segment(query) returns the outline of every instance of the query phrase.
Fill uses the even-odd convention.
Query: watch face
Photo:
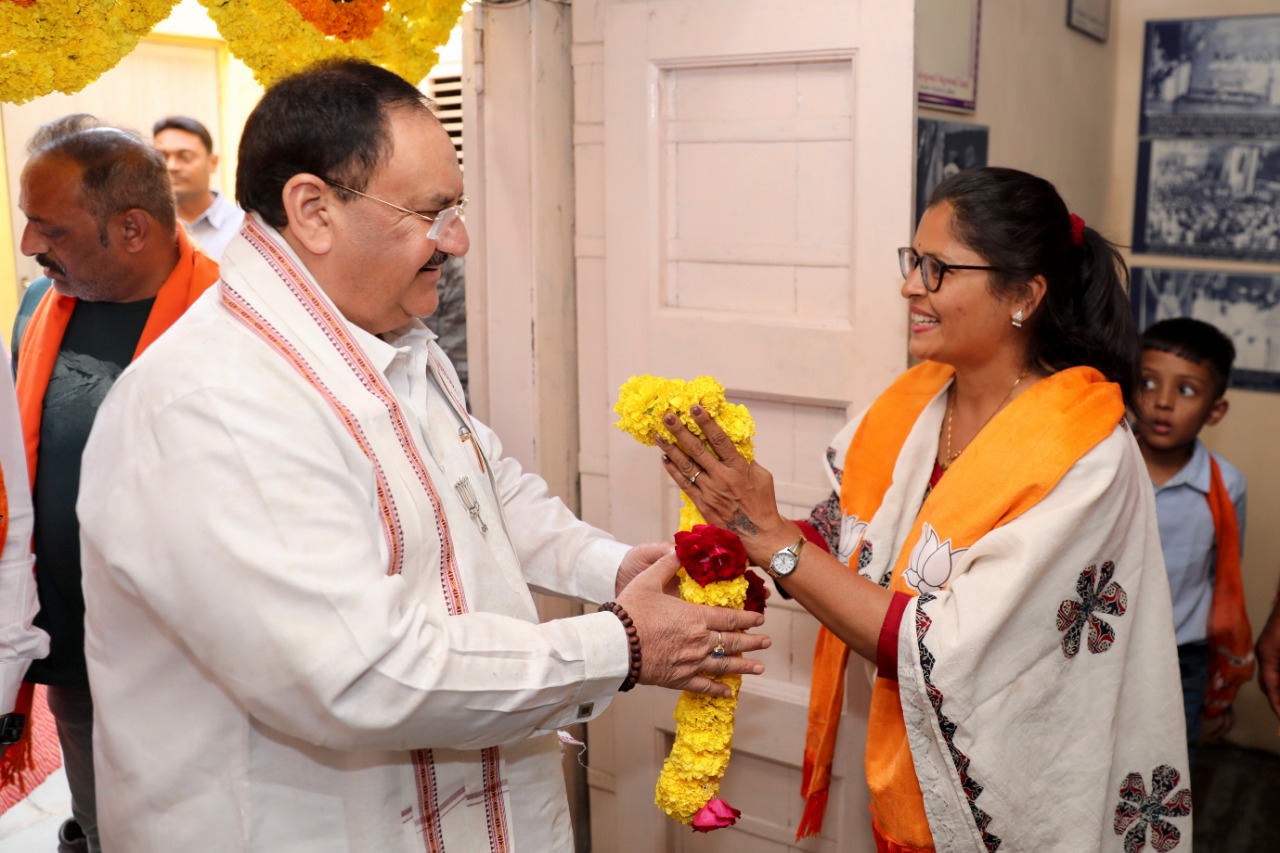
[[[775,576],[780,577],[784,577],[794,572],[797,564],[797,555],[788,549],[785,549],[776,553],[771,560],[770,565],[770,569]]]

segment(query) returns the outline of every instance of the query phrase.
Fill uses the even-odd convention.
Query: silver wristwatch
[[[784,579],[790,576],[796,569],[801,549],[807,540],[803,535],[797,542],[776,552],[771,559],[769,564],[765,569],[774,579]]]

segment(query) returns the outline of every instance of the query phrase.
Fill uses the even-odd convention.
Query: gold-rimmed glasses
[[[461,196],[456,203],[433,214],[428,214],[412,210],[352,188],[326,178],[321,178],[329,185],[369,200],[376,202],[432,224],[426,238],[433,240],[437,240],[444,235],[455,221],[465,221],[465,211],[468,201],[467,195]]]

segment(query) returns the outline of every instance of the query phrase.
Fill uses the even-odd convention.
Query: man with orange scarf
[[[217,264],[196,250],[176,223],[173,195],[163,158],[138,136],[79,114],[42,127],[29,144],[29,160],[21,176],[20,206],[27,219],[20,249],[40,262],[50,283],[33,283],[34,295],[44,291],[27,324],[15,336],[18,396],[36,519],[34,536],[40,609],[35,623],[51,635],[50,656],[29,668],[27,681],[45,685],[66,765],[74,820],[62,825],[60,850],[98,850],[93,767],[93,709],[85,663],[78,520],[75,512],[81,456],[99,406],[121,371],[157,338],[218,278]],[[14,762],[32,761],[31,749],[21,744],[10,749]],[[41,776],[38,770],[24,775],[29,784]]]

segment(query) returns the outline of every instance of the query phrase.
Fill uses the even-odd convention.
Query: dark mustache
[[[38,253],[35,257],[36,262],[43,267],[51,270],[61,275],[65,275],[65,269],[46,255]]]
[[[424,266],[430,268],[437,268],[443,266],[446,261],[451,257],[450,254],[436,250]]]

